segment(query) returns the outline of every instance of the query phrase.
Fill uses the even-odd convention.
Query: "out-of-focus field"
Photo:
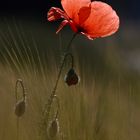
[[[72,47],[70,51],[73,53],[75,61],[75,68],[81,80],[77,86],[68,87],[64,82],[64,77],[69,68],[67,64],[63,70],[60,82],[57,90],[57,94],[60,99],[60,111],[59,118],[61,135],[63,135],[63,140],[140,140],[140,88],[139,84],[140,84],[139,46],[138,29],[131,25],[122,26],[120,30],[116,35],[103,39],[99,39],[91,41],[80,35],[74,40]],[[16,123],[17,119],[14,113],[15,95],[15,83],[18,78],[23,79],[27,92],[27,105],[25,115],[20,119],[19,126],[19,140],[40,140],[38,135],[40,130],[39,126],[42,116],[42,110],[54,86],[58,71],[61,59],[62,51],[69,41],[72,36],[72,32],[67,27],[58,35],[55,34],[56,26],[51,26],[50,24],[42,23],[19,21],[6,19],[1,21],[0,26],[0,90],[0,140],[16,140],[17,130]],[[60,136],[56,139],[62,139]]]

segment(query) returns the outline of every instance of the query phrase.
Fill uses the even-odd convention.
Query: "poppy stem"
[[[74,59],[72,54],[70,53],[66,53],[64,56],[64,60],[63,58],[64,62],[63,60],[63,66],[65,62],[67,57],[69,56],[71,59],[71,68],[75,67],[74,66]]]
[[[17,117],[17,122],[16,126],[17,124],[16,128],[17,126],[17,131],[16,140],[19,140],[19,117]]]
[[[17,90],[18,88],[18,84],[20,84],[22,89],[22,94],[24,102],[26,98],[26,92],[22,79],[18,79],[16,82],[15,91],[16,102],[17,104],[18,96]]]
[[[73,41],[75,38],[77,34],[78,33],[75,33],[68,44],[64,52],[64,57],[62,58],[62,62],[60,66],[60,67],[56,81],[55,85],[53,89],[47,104],[45,106],[44,115],[44,119],[46,119],[45,124],[48,125],[50,110],[51,112],[51,108],[53,101],[54,97],[55,99],[56,93],[56,92],[60,78],[62,71],[62,70],[64,66],[65,61],[67,56],[71,56],[72,60],[72,68],[73,66],[73,56],[70,54],[68,52],[71,46]]]
[[[68,45],[67,46],[65,51],[63,52],[66,53],[69,51],[69,50],[73,41],[78,33],[74,33],[74,34],[71,39]]]

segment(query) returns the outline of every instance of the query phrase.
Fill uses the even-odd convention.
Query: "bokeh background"
[[[15,0],[12,1],[8,0],[2,0],[0,4],[0,8],[1,14],[6,15],[20,15],[18,16],[24,15],[28,16],[29,14],[33,14],[32,16],[42,15],[42,13],[44,13],[52,6],[57,6],[61,7],[60,0],[43,0],[39,1],[35,0],[36,1],[30,0],[31,1],[25,0],[19,0],[21,1]],[[107,3],[113,6],[118,12],[120,16],[124,18],[135,19],[139,19],[140,16],[139,7],[140,2],[137,0],[129,1],[125,0],[121,1],[121,0],[116,1],[110,0],[102,0],[102,1]]]
[[[14,21],[14,20],[20,25],[25,27],[22,28],[28,28],[24,31],[31,31],[32,34],[37,37],[40,45],[40,49],[44,47],[43,43],[47,43],[46,42],[50,45],[54,46],[54,41],[51,41],[52,38],[56,40],[61,36],[61,32],[59,35],[55,35],[55,32],[60,22],[60,21],[55,22],[50,24],[47,20],[47,13],[49,9],[49,8],[53,6],[62,8],[60,2],[60,0],[43,0],[39,1],[35,0],[36,1],[20,0],[21,1],[15,0],[12,1],[8,0],[4,0],[6,1],[1,1],[0,8],[0,13],[1,23],[3,27],[1,28],[7,28],[6,22],[8,22],[5,20],[10,20],[10,22]],[[120,0],[116,1],[110,0],[101,0],[111,5],[116,11],[118,14],[120,18],[120,28],[117,34],[113,35],[113,37],[108,38],[97,41],[99,43],[110,40],[114,38],[119,41],[119,47],[116,48],[119,49],[122,60],[126,66],[137,71],[138,72],[140,68],[139,59],[140,61],[139,54],[139,30],[140,14],[139,7],[140,3],[138,0],[130,1],[125,0],[121,1]],[[64,42],[70,37],[72,32],[69,27],[65,27],[67,28],[62,31],[62,36],[65,34],[69,37],[65,39],[65,35],[63,41]],[[44,37],[39,39],[38,34],[39,33],[44,35]],[[88,43],[92,46],[93,42]],[[31,27],[32,25],[32,29],[27,29]],[[48,31],[49,29],[50,33],[48,35]],[[68,30],[68,32],[64,33],[64,32]],[[87,40],[83,42],[89,42]],[[49,37],[52,35],[54,37]],[[39,28],[37,27],[40,26]],[[99,48],[102,46],[98,47]]]
[[[91,41],[81,35],[77,36],[73,43],[70,51],[73,53],[75,61],[75,68],[81,79],[80,84],[76,87],[72,87],[71,89],[64,84],[63,79],[64,76],[69,67],[69,64],[64,68],[57,93],[60,98],[61,104],[60,120],[61,136],[65,139],[70,140],[140,140],[140,124],[139,120],[140,116],[140,46],[140,25],[140,11],[139,9],[140,1],[136,0],[101,0],[111,5],[116,11],[120,18],[120,28],[118,32],[110,37],[102,38]],[[42,109],[47,101],[52,90],[55,82],[61,60],[63,49],[68,43],[73,34],[69,26],[65,27],[57,36],[55,33],[60,21],[52,23],[47,21],[47,12],[51,6],[61,7],[60,0],[2,0],[0,3],[0,83],[0,139],[4,140],[8,140],[12,138],[16,140],[17,132],[16,121],[16,117],[14,113],[15,96],[15,83],[18,78],[22,78],[27,89],[28,96],[26,113],[24,115],[20,120],[20,128],[19,132],[20,140],[41,140],[43,139],[38,137],[39,124],[42,117]],[[62,139],[60,136],[57,140]]]

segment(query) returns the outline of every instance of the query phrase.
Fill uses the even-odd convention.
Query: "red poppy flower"
[[[116,13],[112,8],[112,7],[105,3],[104,2],[96,1],[91,2],[90,0],[61,0],[62,8],[63,6],[64,11],[59,8],[53,7],[49,10],[48,15],[48,20],[50,21],[54,21],[59,19],[62,18],[64,19],[60,25],[56,33],[57,33],[66,25],[70,25],[70,26],[74,32],[81,33],[85,35],[89,38],[92,39],[100,37],[105,37],[111,35],[117,31],[119,27],[119,18]]]

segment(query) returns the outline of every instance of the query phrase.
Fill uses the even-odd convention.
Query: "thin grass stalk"
[[[37,44],[34,38],[32,36],[33,45],[35,49],[37,58],[38,58],[39,65],[42,75],[43,80],[44,78],[44,82],[46,79],[45,72],[43,66],[43,62],[42,64],[41,58],[39,54],[39,52]]]
[[[33,52],[32,52],[30,44],[29,44],[24,31],[23,27],[22,27],[20,24],[18,28],[20,29],[20,33],[23,39],[24,43],[25,45],[26,43],[26,47],[24,46],[26,50],[27,50],[29,55],[28,54],[32,68],[33,73],[36,74],[36,70],[34,69],[36,66],[36,62],[35,61]],[[34,40],[33,43],[33,45],[35,48],[34,44]]]
[[[21,50],[19,47],[20,46],[16,39],[16,38],[13,32],[11,27],[10,27],[8,23],[7,24],[7,28],[9,33],[9,37],[11,37],[11,40],[18,53],[20,56],[22,63],[24,63],[25,61],[25,59]],[[25,63],[25,64],[26,64],[27,63]],[[22,66],[21,65],[21,67],[22,67]]]
[[[24,38],[22,34],[20,29],[15,21],[16,20],[14,20],[16,31],[16,32],[18,36],[19,41],[20,39],[21,45],[22,45],[26,55],[27,59],[28,63],[29,61],[30,66],[32,66],[31,59],[30,61],[30,56],[28,52],[28,50],[26,46],[29,44],[27,43],[25,43]]]
[[[8,36],[7,38],[5,33],[4,36],[1,32],[1,42],[4,47],[5,50],[7,54],[11,61],[14,65],[17,70],[17,71],[21,71],[20,70],[21,65],[17,56],[14,52],[13,47],[12,49],[12,53],[10,52],[9,47],[11,48],[11,44],[9,38],[8,40]],[[6,59],[7,63],[7,65],[8,63],[10,67],[11,66],[10,62],[5,54],[2,53],[4,52],[1,53],[5,61]],[[11,54],[14,53],[14,55]],[[16,57],[16,62],[15,60]]]

